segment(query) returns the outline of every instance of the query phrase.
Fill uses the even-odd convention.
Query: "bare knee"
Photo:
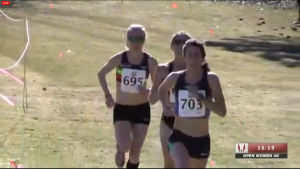
[[[131,147],[131,139],[130,134],[132,130],[131,131],[131,126],[129,122],[119,121],[120,122],[116,122],[114,128],[115,126],[115,136],[117,141],[118,147],[118,148],[121,152],[125,153],[129,151]]]
[[[170,155],[170,152],[167,145],[165,140],[161,140],[162,151],[164,160],[164,168],[174,168],[175,166],[173,161]]]
[[[160,127],[160,138],[162,150],[163,155],[164,159],[164,168],[174,168],[175,166],[173,161],[170,155],[170,152],[168,148],[168,140],[170,136],[172,130],[163,122],[161,120]]]
[[[182,143],[173,143],[173,146],[171,148],[171,156],[174,162],[175,166],[175,168],[190,168],[189,155],[186,149]]]
[[[143,140],[145,139],[139,138],[134,138],[132,144],[130,151],[130,161],[135,164],[136,163],[140,162],[139,161],[140,154],[143,144]]]
[[[206,168],[208,159],[197,159],[191,158],[190,161],[192,168]]]
[[[173,157],[175,156],[171,156],[174,158],[172,158],[174,161],[174,168],[190,168],[188,157],[183,158],[179,158],[179,156]]]
[[[131,147],[131,141],[130,140],[124,141],[124,140],[120,142],[118,142],[118,148],[121,152],[126,153],[129,151],[130,151]]]
[[[175,168],[190,168],[189,163],[185,161],[181,160],[180,161],[179,159],[175,161]]]
[[[168,139],[172,131],[173,130],[169,128],[165,123],[161,121],[160,124],[159,132],[160,134],[161,140],[165,140]]]
[[[164,162],[164,168],[175,168],[175,166],[173,160],[171,158],[167,158],[167,160],[165,157]]]
[[[136,125],[133,129],[133,136],[132,145],[130,151],[130,161],[135,164],[135,163],[139,163],[139,159],[141,150],[145,140],[145,138],[147,134],[148,126],[143,125],[141,126]]]

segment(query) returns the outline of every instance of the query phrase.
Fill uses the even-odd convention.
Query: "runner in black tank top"
[[[209,71],[208,65],[205,61],[205,55],[204,43],[193,39],[186,42],[183,48],[183,52],[186,64],[186,70],[171,73],[163,83],[159,86],[159,94],[161,102],[163,105],[164,112],[175,112],[175,123],[169,139],[169,143],[168,147],[169,149],[176,168],[206,168],[207,163],[210,153],[210,141],[208,123],[211,110],[223,118],[226,114],[226,107],[220,83],[217,75]],[[169,106],[166,98],[168,91],[173,88],[175,91],[175,109]]]
[[[141,63],[136,65],[137,64],[131,64],[128,60],[127,51],[123,51],[125,52],[121,53],[122,59],[121,57],[121,62],[117,68],[116,71],[116,81],[122,83],[123,85],[122,87],[125,92],[134,93],[135,93],[135,87],[131,87],[136,85],[140,86],[144,85],[144,82],[148,79],[149,75],[149,67],[148,62],[149,58],[149,54],[143,52],[143,58]],[[137,91],[139,89],[137,88],[136,88]]]
[[[173,116],[168,116],[162,115],[161,118],[162,122],[164,122],[170,129],[174,129],[173,128],[175,120],[175,117]],[[173,89],[168,92],[169,101],[170,103],[174,103],[175,99],[174,95],[174,91]],[[173,62],[170,62],[169,64],[168,62],[169,74],[172,72],[173,72],[174,67],[172,66],[174,66]]]
[[[168,63],[162,64],[158,66],[154,82],[150,93],[149,100],[151,104],[154,104],[159,100],[157,92],[159,86],[166,78],[171,72],[185,69],[185,62],[183,57],[182,56],[182,48],[184,44],[187,40],[191,39],[191,37],[188,33],[184,32],[180,32],[176,34],[172,38],[171,42],[170,47],[174,53],[175,58],[174,61]],[[168,139],[173,128],[175,119],[173,113],[169,113],[163,112],[162,114],[160,126],[160,139],[162,147],[162,149],[164,157],[164,168],[174,168],[174,164],[169,154],[168,148],[167,147]],[[168,101],[171,106],[175,106],[175,99],[174,95],[171,89],[169,92]]]
[[[134,93],[138,93],[138,87],[143,85],[147,80],[149,76],[149,67],[148,62],[149,58],[149,54],[143,52],[143,58],[141,63],[136,65],[137,64],[131,64],[128,60],[127,51],[125,51],[121,54],[122,56],[120,65],[116,68],[116,81],[120,83],[121,89],[123,92]],[[115,103],[113,114],[113,122],[115,123],[119,121],[127,121],[133,124],[140,124],[149,125],[151,117],[150,110],[150,106],[148,102],[138,105],[132,106]]]
[[[158,64],[156,60],[148,54],[142,51],[143,46],[146,39],[146,35],[145,28],[141,25],[132,24],[128,29],[127,34],[127,44],[128,50],[117,54],[109,59],[107,63],[102,68],[98,74],[101,86],[105,95],[105,102],[108,108],[113,108],[113,122],[115,131],[114,132],[117,143],[116,146],[115,162],[118,168],[123,168],[125,161],[125,154],[129,152],[129,158],[126,165],[126,168],[139,168],[140,159],[139,159],[141,151],[148,129],[151,117],[150,113],[149,94],[150,90],[146,88],[146,82],[149,76],[153,79]],[[116,67],[116,92],[115,101],[108,88],[105,76]]]

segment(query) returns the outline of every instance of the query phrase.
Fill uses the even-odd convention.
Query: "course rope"
[[[23,95],[22,102],[24,114],[27,113],[27,99],[28,101],[27,94],[27,87],[26,83],[27,65],[26,57],[27,53],[31,40],[29,30],[29,26],[27,18],[27,16],[21,19],[15,19],[10,17],[0,10],[0,13],[6,18],[11,21],[17,22],[24,21],[24,49],[21,55],[17,61],[11,66],[6,68],[0,68],[0,70],[9,70],[15,68],[24,58],[24,63],[23,80]]]
[[[0,10],[0,15],[2,14],[5,18],[11,21],[18,22],[24,21],[24,49],[21,55],[17,61],[11,66],[6,68],[0,68],[3,72],[9,72],[6,70],[9,70],[15,68],[24,58],[23,63],[24,68],[23,71],[23,87],[22,102],[22,106],[24,114],[22,116],[18,122],[17,122],[12,126],[4,137],[4,138],[1,143],[1,144],[3,147],[10,136],[15,130],[18,124],[24,120],[26,113],[27,115],[28,104],[27,100],[28,96],[27,91],[27,77],[26,79],[27,71],[27,63],[26,58],[28,49],[31,41],[30,37],[28,20],[26,14],[25,17],[22,19],[15,19],[10,17]]]
[[[27,40],[27,44],[25,41],[25,46],[21,56],[19,58],[12,66],[5,68],[0,68],[1,69],[3,69],[8,70],[13,68],[17,66],[20,62],[26,55],[30,42],[30,38],[28,22],[26,15],[24,19],[14,19],[8,16],[2,11],[0,9],[0,13],[8,19],[15,22],[23,21],[25,22],[24,24],[25,30],[24,34],[26,35],[23,35],[28,37],[24,37],[24,42],[26,38]]]

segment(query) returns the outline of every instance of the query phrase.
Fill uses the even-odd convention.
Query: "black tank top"
[[[169,62],[168,64],[169,74],[174,70],[174,63],[173,62]]]
[[[182,117],[188,117],[205,118],[209,117],[210,113],[210,110],[208,109],[194,98],[189,98],[188,96],[188,92],[187,87],[191,85],[190,84],[186,83],[185,79],[186,71],[182,71],[184,72],[181,72],[177,80],[176,84],[174,88],[175,96],[175,113]],[[208,72],[204,71],[203,74],[202,79],[197,82],[196,86],[198,87],[198,91],[202,93],[206,98],[211,98],[211,91],[208,83],[207,76]]]
[[[145,53],[143,53],[143,59],[141,63],[137,65],[132,64],[128,61],[127,52],[128,51],[124,51],[122,54],[122,57],[120,65],[117,67],[116,72],[116,81],[121,82],[122,80],[122,74],[124,73],[123,69],[138,70],[145,71],[145,79],[148,79],[149,75],[149,68],[148,64],[149,54]],[[133,70],[131,77],[133,77],[135,76],[134,72]],[[136,81],[131,79],[133,83],[134,81]]]
[[[171,102],[175,102],[174,93],[174,89],[170,89],[172,90],[168,91],[169,101]],[[174,62],[170,62],[168,63],[168,67],[169,73],[168,73],[169,75],[172,71],[173,73],[174,67]],[[172,91],[172,95],[171,97],[171,93]]]

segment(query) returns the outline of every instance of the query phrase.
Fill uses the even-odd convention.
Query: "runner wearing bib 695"
[[[185,70],[186,66],[184,59],[182,55],[182,50],[183,46],[187,40],[191,39],[191,36],[186,32],[181,31],[172,36],[170,47],[174,54],[174,60],[171,62],[163,64],[160,64],[157,68],[157,69],[154,80],[149,97],[149,100],[151,104],[155,104],[159,99],[158,94],[158,88],[162,82],[167,76],[169,74],[174,71]],[[164,168],[174,168],[174,163],[170,156],[168,148],[168,140],[174,125],[175,119],[174,115],[173,113],[163,112],[161,117],[160,128],[160,138],[164,160]],[[170,90],[169,93],[169,103],[172,108],[175,104],[175,101],[174,90]]]
[[[140,154],[148,129],[151,117],[150,112],[150,105],[148,99],[148,97],[150,90],[146,88],[146,82],[149,76],[153,79],[158,63],[155,59],[148,54],[142,51],[143,45],[146,39],[146,35],[145,28],[141,25],[132,24],[128,29],[127,36],[127,46],[128,50],[117,54],[111,58],[109,60],[103,67],[98,74],[100,83],[105,94],[106,102],[107,107],[111,108],[114,107],[113,114],[113,118],[115,131],[115,135],[117,143],[117,151],[115,157],[116,165],[120,168],[124,166],[125,160],[125,153],[129,152],[129,158],[125,168],[138,168]],[[114,69],[116,67],[116,104],[108,88],[105,75]]]
[[[186,64],[186,70],[172,73],[164,80],[159,88],[159,95],[165,112],[173,112],[173,110],[167,105],[167,93],[173,87],[175,91],[175,100],[176,104],[175,109],[175,122],[172,133],[170,135],[168,147],[176,168],[205,168],[210,154],[210,149],[209,122],[210,110],[222,117],[226,116],[226,107],[220,82],[218,77],[216,74],[209,71],[208,65],[205,61],[205,55],[204,43],[193,39],[186,42],[183,48],[183,53]]]

